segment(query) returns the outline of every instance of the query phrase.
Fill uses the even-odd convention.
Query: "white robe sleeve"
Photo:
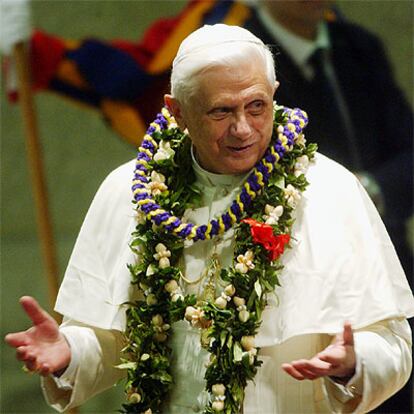
[[[403,319],[394,319],[386,321],[379,322],[354,333],[355,347],[360,371],[344,386],[335,383],[329,379],[325,379],[325,388],[333,413],[365,413],[371,411],[399,390],[408,380],[412,368],[411,345],[411,331],[407,321]]]
[[[125,344],[123,335],[120,331],[112,330],[105,330],[84,325],[74,321],[68,321],[62,330],[76,353],[76,364],[73,368],[73,377],[70,381],[72,386],[59,386],[59,382],[50,376],[41,380],[42,389],[47,403],[59,412],[63,412],[73,407],[77,407],[95,395],[111,387],[119,380],[125,376],[125,371],[114,367],[120,363],[121,352]]]
[[[113,329],[121,331],[125,328],[125,310],[122,304],[134,297],[135,292],[131,284],[131,277],[127,265],[135,263],[136,258],[132,250],[128,248],[136,223],[131,187],[133,178],[134,160],[118,168],[108,175],[100,187],[93,200],[83,223],[77,239],[58,294],[55,310],[59,313],[73,320],[104,329]]]

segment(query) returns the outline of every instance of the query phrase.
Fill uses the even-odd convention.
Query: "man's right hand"
[[[28,370],[32,371],[44,376],[64,370],[69,365],[71,357],[71,350],[63,334],[61,334],[57,323],[46,311],[42,309],[34,298],[28,296],[24,296],[19,300],[22,306],[34,325],[25,331],[10,334],[6,335],[5,340],[8,344],[16,349],[16,355],[17,359],[23,361]]]

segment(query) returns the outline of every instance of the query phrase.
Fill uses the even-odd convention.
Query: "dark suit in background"
[[[406,221],[413,213],[413,116],[412,111],[401,91],[396,85],[393,74],[380,41],[366,30],[341,18],[327,24],[331,43],[331,61],[351,118],[354,142],[350,142],[344,133],[338,133],[338,119],[320,111],[324,106],[322,91],[316,89],[314,82],[306,80],[287,52],[278,46],[278,42],[267,31],[255,13],[245,27],[267,43],[275,45],[278,78],[280,85],[276,93],[276,100],[286,106],[297,106],[306,110],[310,120],[306,130],[306,136],[309,141],[318,143],[319,151],[338,161],[353,171],[367,171],[376,179],[382,191],[385,205],[383,219],[404,268],[411,287],[413,288],[413,256],[407,241]],[[410,380],[403,389],[379,407],[375,412],[382,413],[412,413],[413,374]]]

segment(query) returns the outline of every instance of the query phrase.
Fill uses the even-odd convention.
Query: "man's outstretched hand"
[[[25,331],[10,334],[6,335],[5,340],[8,344],[16,349],[16,356],[18,360],[23,361],[27,369],[45,376],[51,373],[59,372],[68,366],[71,358],[71,350],[64,336],[60,333],[57,322],[44,310],[42,309],[34,298],[27,296],[23,296],[19,301],[34,325]]]
[[[302,359],[282,364],[282,369],[294,378],[298,380],[302,380],[306,379],[313,380],[321,377],[328,376],[339,378],[344,383],[354,375],[356,366],[356,357],[354,347],[354,342],[353,331],[350,323],[345,321],[343,332],[337,335],[329,346],[310,359]]]

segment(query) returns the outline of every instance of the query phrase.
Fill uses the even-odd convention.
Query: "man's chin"
[[[223,170],[227,171],[222,173],[224,174],[233,175],[239,175],[247,173],[252,169],[254,168],[257,162],[255,158],[253,159],[239,160],[235,160],[225,166],[223,164]]]

